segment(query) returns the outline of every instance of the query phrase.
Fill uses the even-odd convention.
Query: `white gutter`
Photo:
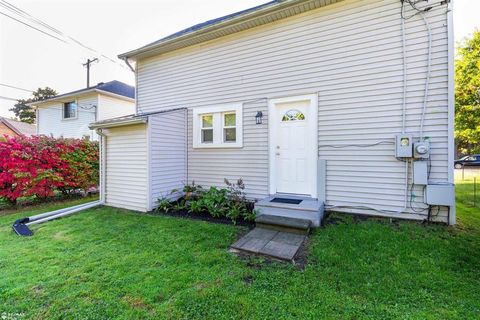
[[[100,160],[99,158],[100,164],[100,201],[104,204],[106,200],[105,196],[106,194],[106,141],[107,137],[106,136],[102,131],[102,129],[95,129],[96,133],[100,136]]]
[[[148,122],[148,119],[145,117],[137,117],[139,118],[134,118],[115,121],[109,122],[97,123],[93,123],[89,125],[90,130],[97,129],[108,128],[117,127],[136,124],[144,124]]]
[[[448,43],[448,126],[448,181],[450,184],[454,184],[454,158],[455,154],[454,131],[455,103],[454,76],[455,76],[454,67],[454,54],[455,50],[454,43],[453,9],[453,0],[450,0],[447,5],[447,21]],[[449,225],[453,225],[456,224],[456,209],[455,204],[449,208]]]

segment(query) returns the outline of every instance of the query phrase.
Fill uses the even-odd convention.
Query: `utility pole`
[[[87,59],[87,62],[83,64],[87,69],[87,88],[91,87],[90,86],[89,84],[90,80],[90,66],[92,63],[97,61],[98,63],[98,58],[95,58],[91,60],[89,59]]]

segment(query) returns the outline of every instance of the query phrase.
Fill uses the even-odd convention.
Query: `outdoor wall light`
[[[262,124],[262,121],[263,115],[262,111],[258,111],[255,117],[256,119],[256,124]]]

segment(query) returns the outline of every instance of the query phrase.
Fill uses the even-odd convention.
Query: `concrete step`
[[[322,202],[315,199],[305,197],[278,195],[272,195],[255,203],[255,208],[258,212],[259,216],[264,215],[277,216],[298,219],[302,219],[311,221],[313,227],[319,227],[323,218],[324,210],[324,206]],[[292,204],[273,202],[270,201],[276,197],[278,198],[295,199],[303,200],[298,204]]]
[[[309,234],[312,224],[311,220],[305,219],[285,217],[284,216],[268,215],[262,214],[257,217],[255,221],[258,228],[269,229],[284,232],[288,232],[298,234]]]

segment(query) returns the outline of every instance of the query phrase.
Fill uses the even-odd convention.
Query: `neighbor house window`
[[[225,105],[221,106],[197,108],[193,109],[193,148],[234,148],[243,146],[242,136],[242,121],[243,117],[241,104],[235,104],[233,105]]]
[[[77,116],[77,106],[76,102],[72,101],[73,102],[68,102],[63,104],[63,118],[66,119],[76,118]]]

